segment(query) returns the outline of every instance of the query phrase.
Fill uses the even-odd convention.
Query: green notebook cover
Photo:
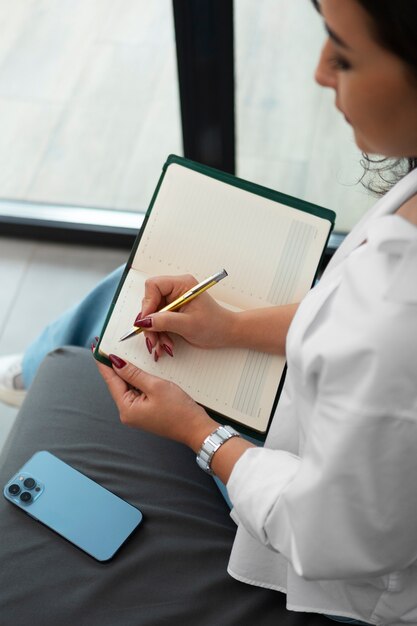
[[[143,237],[146,232],[148,222],[169,168],[174,164],[181,166],[202,175],[250,193],[321,218],[329,223],[329,229],[326,241],[323,247],[322,254],[323,254],[335,222],[335,213],[328,209],[239,178],[235,176],[175,155],[170,155],[163,167],[161,175],[147,211],[140,230],[134,244],[124,272],[111,304],[100,336],[102,337],[111,317],[121,291]],[[265,438],[267,431],[260,433],[239,424],[239,430],[261,440]],[[272,407],[271,418],[275,410],[285,377],[285,371],[277,383],[276,396]],[[110,365],[109,361],[104,355],[100,354],[100,339],[95,351],[95,359]],[[221,422],[230,421],[229,417],[208,409],[209,413]],[[320,263],[319,261],[315,270],[315,277]],[[213,272],[219,268],[213,267]],[[179,229],[184,225],[178,225]]]

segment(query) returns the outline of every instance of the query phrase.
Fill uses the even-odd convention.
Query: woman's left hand
[[[97,362],[98,368],[106,383],[119,411],[122,423],[132,427],[139,428],[183,443],[190,447],[197,452],[203,441],[218,425],[197,403],[176,384],[147,373],[130,363],[126,363],[118,357],[111,354],[112,368]]]

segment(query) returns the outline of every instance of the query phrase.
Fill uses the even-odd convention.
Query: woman
[[[176,527],[191,519],[195,535],[183,529],[189,546],[196,544],[197,526],[201,529],[196,551],[206,533],[214,533],[192,583],[208,613],[193,605],[187,613],[188,623],[217,624],[245,623],[231,619],[233,608],[241,603],[251,625],[254,611],[262,625],[266,606],[271,624],[322,624],[317,613],[345,623],[417,624],[417,503],[416,476],[417,352],[417,170],[398,183],[356,227],[332,260],[320,282],[299,306],[232,314],[223,310],[206,293],[178,313],[154,314],[161,304],[189,287],[192,278],[155,278],[148,283],[141,315],[148,320],[147,338],[158,357],[175,350],[175,333],[206,349],[233,344],[286,354],[288,363],[286,384],[264,449],[257,448],[239,437],[227,437],[214,454],[201,460],[227,485],[238,529],[229,563],[229,573],[246,586],[222,579],[215,592],[209,572],[219,565],[228,545],[222,530],[228,520],[195,464],[188,450],[163,438],[177,440],[197,453],[218,425],[178,387],[142,372],[113,355],[113,369],[98,365],[117,405],[123,422],[138,429],[124,444],[130,448],[131,460],[126,464],[121,447],[112,460],[108,440],[122,437],[110,420],[103,433],[104,394],[89,397],[79,418],[74,407],[79,396],[89,393],[90,373],[83,369],[65,398],[49,399],[62,377],[62,359],[53,356],[47,375],[40,377],[21,413],[19,429],[34,448],[41,444],[61,454],[70,441],[76,441],[65,460],[88,458],[87,474],[97,469],[99,480],[108,477],[108,466],[114,467],[109,488],[117,484],[114,477],[126,466],[126,487],[139,491],[144,503],[151,505],[139,550],[126,550],[126,559],[120,561],[121,583],[105,578],[112,570],[77,571],[78,578],[84,574],[79,591],[73,577],[64,597],[72,611],[68,623],[94,623],[74,614],[88,590],[97,602],[105,589],[109,599],[114,588],[122,601],[117,620],[109,610],[100,608],[101,623],[176,623],[176,595],[188,580],[177,564],[178,550],[165,559],[149,589],[148,622],[143,616],[143,601],[136,622],[126,616],[132,593],[149,573],[155,561],[151,546],[173,553],[168,533],[177,512],[186,511]],[[335,91],[336,104],[352,127],[358,146],[366,152],[413,159],[417,154],[417,6],[406,0],[322,0],[320,7],[328,34],[316,73],[318,83]],[[29,529],[15,523],[18,553],[31,555],[27,567],[21,570],[5,512],[0,517],[10,551],[2,589],[8,588],[13,614],[22,603],[10,583],[12,566],[19,569],[19,581],[30,566],[31,602],[42,596],[49,567],[37,568],[37,554],[47,554],[44,546],[26,544]],[[162,482],[176,481],[169,515],[155,513]],[[170,566],[177,575],[164,590],[177,586],[167,602],[154,594]],[[49,555],[55,589],[61,589],[61,571],[73,556],[69,550],[57,571],[53,554]],[[266,589],[286,592],[287,609],[310,614],[300,618],[280,611],[280,595]],[[35,403],[42,418],[42,430],[31,422]],[[200,483],[199,511],[189,491]],[[52,622],[52,605],[47,607],[48,623],[64,623],[62,613]],[[144,464],[138,482],[131,457]],[[187,550],[181,555],[187,572],[193,567]],[[134,555],[143,553],[145,567],[138,571]],[[231,595],[225,615],[225,603],[212,600]],[[155,618],[157,607],[164,612],[163,621]],[[15,446],[23,460],[21,438]],[[144,445],[138,453],[139,435],[143,435]],[[66,356],[72,373],[73,353]],[[161,473],[160,483],[153,483],[154,474]],[[142,430],[164,436],[157,439]],[[211,524],[200,525],[212,515]]]
[[[227,484],[238,529],[229,564],[229,574],[243,582],[286,592],[288,609],[320,613],[353,623],[392,624],[417,624],[417,454],[417,171],[413,171],[394,187],[360,223],[337,252],[322,279],[299,306],[238,313],[226,312],[206,294],[177,313],[154,313],[194,283],[189,277],[162,277],[149,280],[141,310],[148,338],[159,357],[167,347],[175,353],[175,332],[197,346],[209,348],[231,345],[287,354],[288,378],[264,449],[258,448],[238,436],[224,437],[216,451],[205,458],[214,474]],[[417,15],[414,3],[364,0],[322,0],[319,6],[328,35],[316,72],[316,81],[334,90],[335,104],[352,127],[357,145],[365,153],[412,159],[417,155],[417,46],[414,31]],[[113,354],[113,369],[98,365],[125,423],[183,443],[199,454],[207,437],[220,426],[178,387],[139,370]]]

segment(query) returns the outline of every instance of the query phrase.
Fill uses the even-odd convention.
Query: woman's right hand
[[[145,284],[145,293],[142,303],[140,319],[148,321],[139,324],[138,318],[134,323],[143,327],[147,324],[145,335],[149,352],[154,351],[154,357],[156,361],[164,352],[172,356],[174,351],[174,341],[171,334],[177,334],[183,337],[191,345],[202,348],[219,348],[229,344],[235,313],[221,306],[206,292],[202,293],[177,311],[156,312],[176,299],[198,283],[192,275],[182,275],[180,276],[159,276],[148,279]]]

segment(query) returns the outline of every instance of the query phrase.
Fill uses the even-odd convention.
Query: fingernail
[[[140,319],[137,318],[135,321],[134,325],[143,328],[151,328],[152,326],[152,318],[148,318]]]
[[[172,357],[174,356],[173,353],[172,349],[166,344],[163,344],[162,347],[167,354]]]
[[[96,346],[97,345],[93,342],[90,347],[92,352],[94,352]]]
[[[112,364],[117,368],[121,368],[125,366],[126,366],[126,362],[124,360],[117,356],[113,354],[109,354],[109,358]]]
[[[146,345],[149,353],[152,354],[152,351],[153,347],[151,342],[149,338],[146,338]]]
[[[159,356],[157,352],[155,350],[154,355],[154,361],[157,362],[159,358]]]
[[[142,315],[142,310],[137,316],[135,320],[133,325],[138,325],[137,322],[141,319]]]
[[[97,342],[99,341],[99,337],[97,335],[95,338],[96,343]]]

